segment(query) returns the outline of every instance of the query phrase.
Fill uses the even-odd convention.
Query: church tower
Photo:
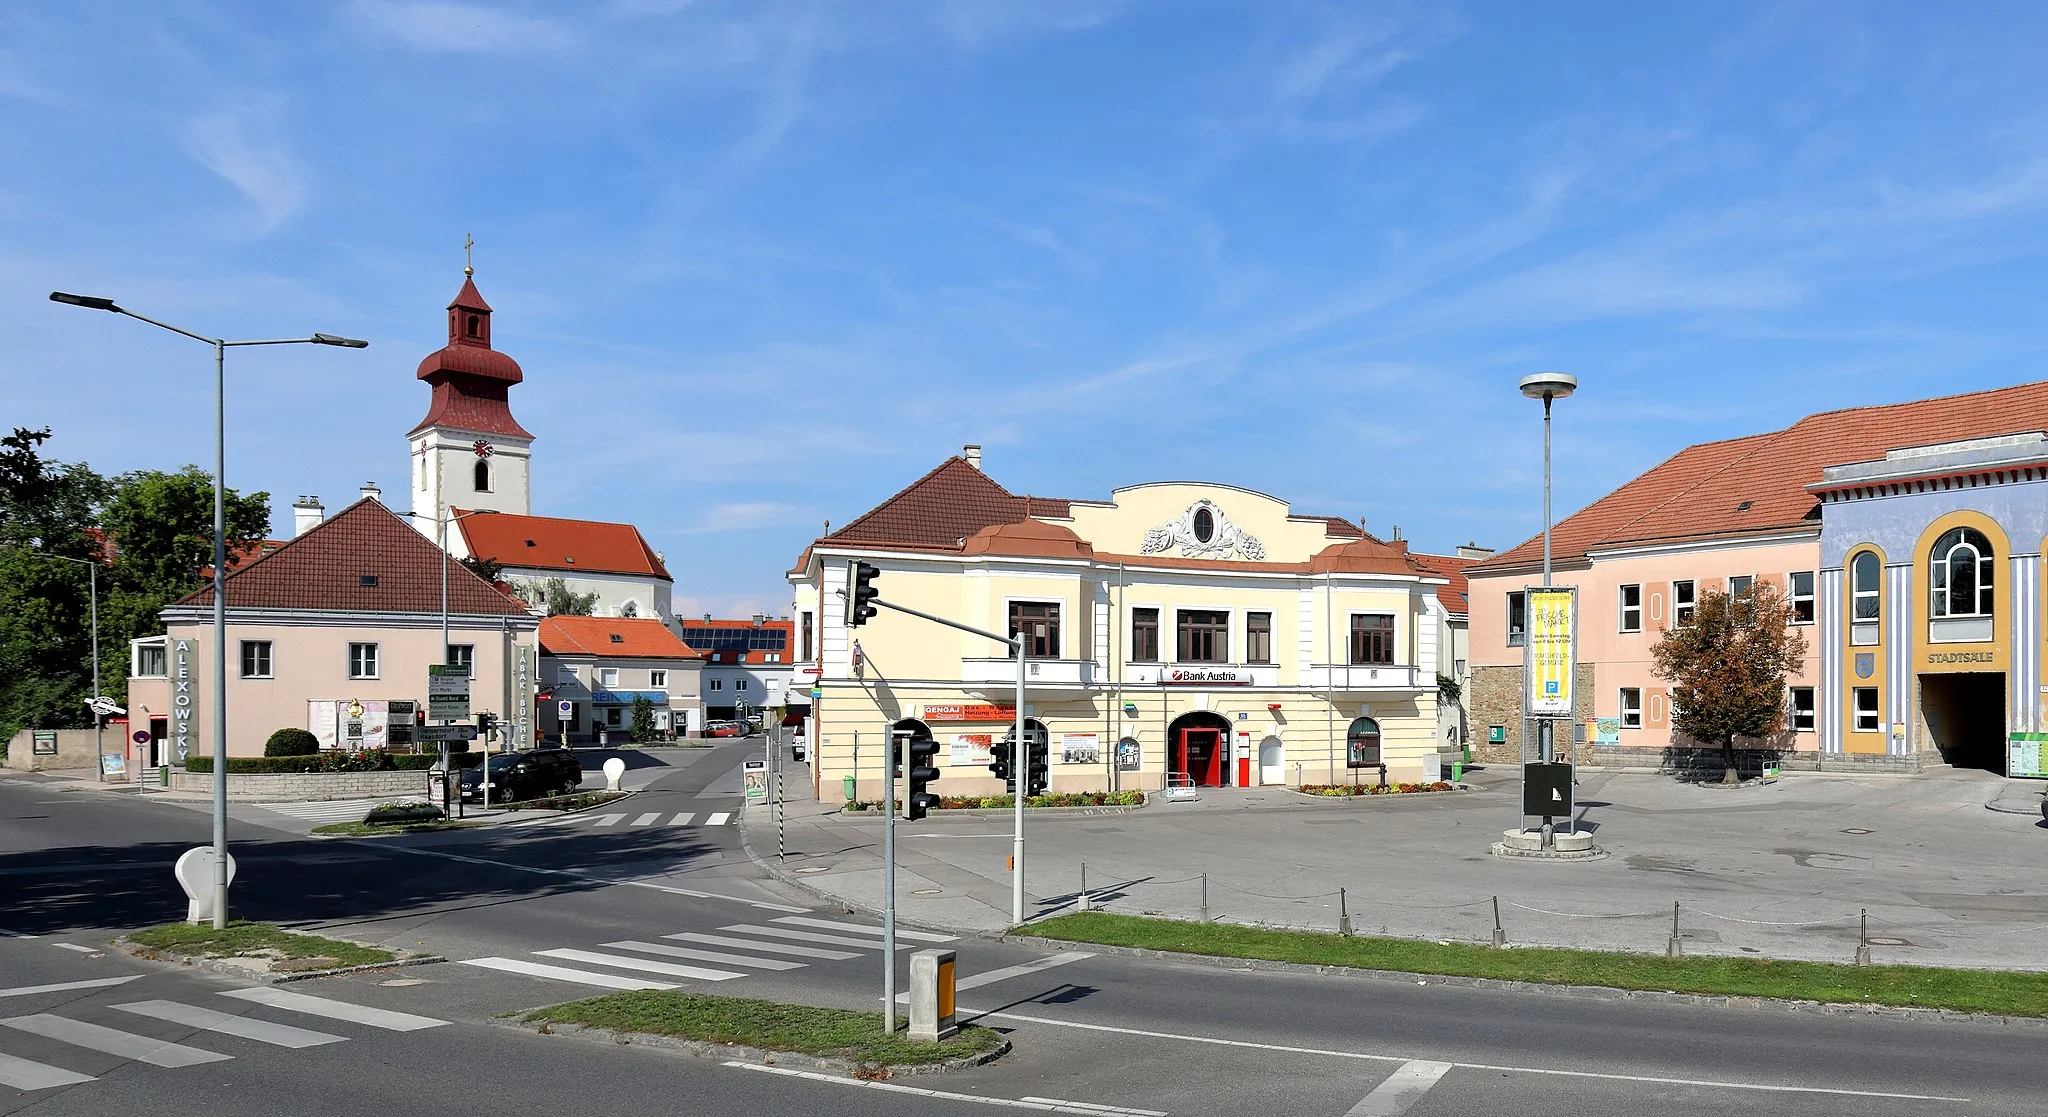
[[[417,377],[432,386],[429,412],[408,435],[411,447],[411,523],[427,537],[438,539],[438,518],[454,510],[484,509],[522,515],[530,514],[530,453],[534,436],[515,420],[509,408],[508,389],[524,379],[518,362],[491,347],[491,310],[473,283],[473,269],[466,266],[464,285],[448,308],[448,344],[419,363]],[[461,554],[461,531],[450,525],[450,550]]]

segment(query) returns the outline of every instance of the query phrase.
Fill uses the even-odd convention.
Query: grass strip
[[[287,931],[267,923],[236,921],[224,929],[180,923],[165,924],[132,932],[126,937],[135,944],[166,954],[205,958],[256,956],[270,958],[277,969],[338,968],[394,961],[394,952],[319,936]],[[291,963],[320,962],[318,966],[295,966]]]
[[[369,824],[358,822],[340,822],[321,825],[312,829],[312,834],[360,837],[371,837],[431,832],[467,828],[480,825],[476,822],[456,820],[428,820],[416,822],[380,824]]]
[[[522,1015],[523,1022],[545,1024],[575,1024],[812,1055],[842,1058],[863,1065],[927,1064],[992,1050],[1003,1042],[999,1034],[985,1027],[965,1026],[956,1037],[937,1044],[915,1042],[900,1034],[884,1037],[882,1014],[674,991],[640,990],[623,992],[543,1008]]]
[[[2013,1016],[2048,1016],[2048,974],[1898,965],[1856,965],[1743,958],[1693,957],[1670,959],[1655,955],[1554,948],[1495,949],[1485,946],[1198,923],[1095,912],[1069,914],[1030,925],[1017,933],[1058,940],[1217,956],[1436,975],[1489,978],[1549,984],[1929,1008]]]

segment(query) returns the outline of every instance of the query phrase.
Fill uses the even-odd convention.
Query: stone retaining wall
[[[428,788],[426,771],[378,771],[374,772],[263,774],[228,773],[228,799],[240,801],[265,801],[340,800],[374,798],[426,797]],[[174,767],[170,773],[172,791],[210,792],[212,788],[213,773],[192,773]]]
[[[1759,771],[1767,761],[1776,761],[1785,772],[1888,773],[1915,774],[1926,768],[1925,754],[1902,756],[1862,754],[1824,754],[1817,751],[1778,751],[1740,748],[1736,750],[1738,770],[1747,774]],[[1719,748],[1670,748],[1623,746],[1594,746],[1586,751],[1585,767],[1646,770],[1661,772],[1719,772],[1724,770],[1725,756]]]

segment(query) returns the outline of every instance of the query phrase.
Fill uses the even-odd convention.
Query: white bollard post
[[[625,767],[624,761],[616,756],[605,761],[602,769],[607,781],[607,790],[616,792],[620,790],[620,783]]]
[[[174,875],[188,897],[188,922],[195,924],[209,924],[213,921],[214,903],[217,895],[214,850],[210,845],[188,849],[174,864]],[[229,853],[226,864],[227,883],[231,884],[235,874],[235,859]]]
[[[910,959],[909,1022],[909,1039],[936,1043],[956,1035],[958,1030],[955,1020],[955,990],[956,956],[952,950],[927,949],[914,953]]]

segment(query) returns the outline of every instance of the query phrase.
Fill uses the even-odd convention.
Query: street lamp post
[[[451,564],[448,554],[448,527],[452,523],[486,510],[476,509],[453,516],[448,516],[445,509],[437,516],[441,557],[441,610],[440,625],[444,667],[450,665],[449,621],[449,568]],[[487,743],[483,748],[483,772],[479,780],[482,808],[487,811],[489,804],[489,752]],[[446,762],[453,754],[444,754],[444,779],[454,775],[446,766]],[[461,794],[457,783],[458,815],[461,811]],[[474,657],[467,670],[473,680],[474,674]],[[442,745],[445,750],[448,743],[444,741]]]
[[[214,443],[213,499],[214,713],[212,801],[214,869],[213,926],[226,928],[228,884],[226,826],[227,768],[225,567],[226,563],[224,494],[225,442],[224,403],[224,353],[230,347],[308,343],[359,349],[368,347],[367,341],[319,333],[301,338],[232,341],[209,337],[126,310],[108,298],[51,291],[49,298],[55,302],[124,315],[212,346],[214,353]]]
[[[1552,586],[1552,510],[1551,451],[1552,401],[1572,395],[1578,385],[1574,376],[1560,372],[1540,372],[1522,378],[1519,382],[1520,391],[1524,396],[1542,401],[1544,409],[1543,510],[1543,542],[1542,583],[1545,588]],[[1538,762],[1550,763],[1554,753],[1554,719],[1546,717],[1540,720],[1538,726]]]
[[[96,764],[99,770],[96,774],[96,779],[103,782],[105,777],[103,738],[103,723],[106,715],[100,712],[97,702],[102,695],[100,672],[100,647],[97,612],[96,574],[99,563],[95,560],[78,559],[60,555],[42,553],[42,557],[84,565],[89,571],[89,601],[92,655],[92,678],[93,701],[87,704],[93,708],[95,724]]]

